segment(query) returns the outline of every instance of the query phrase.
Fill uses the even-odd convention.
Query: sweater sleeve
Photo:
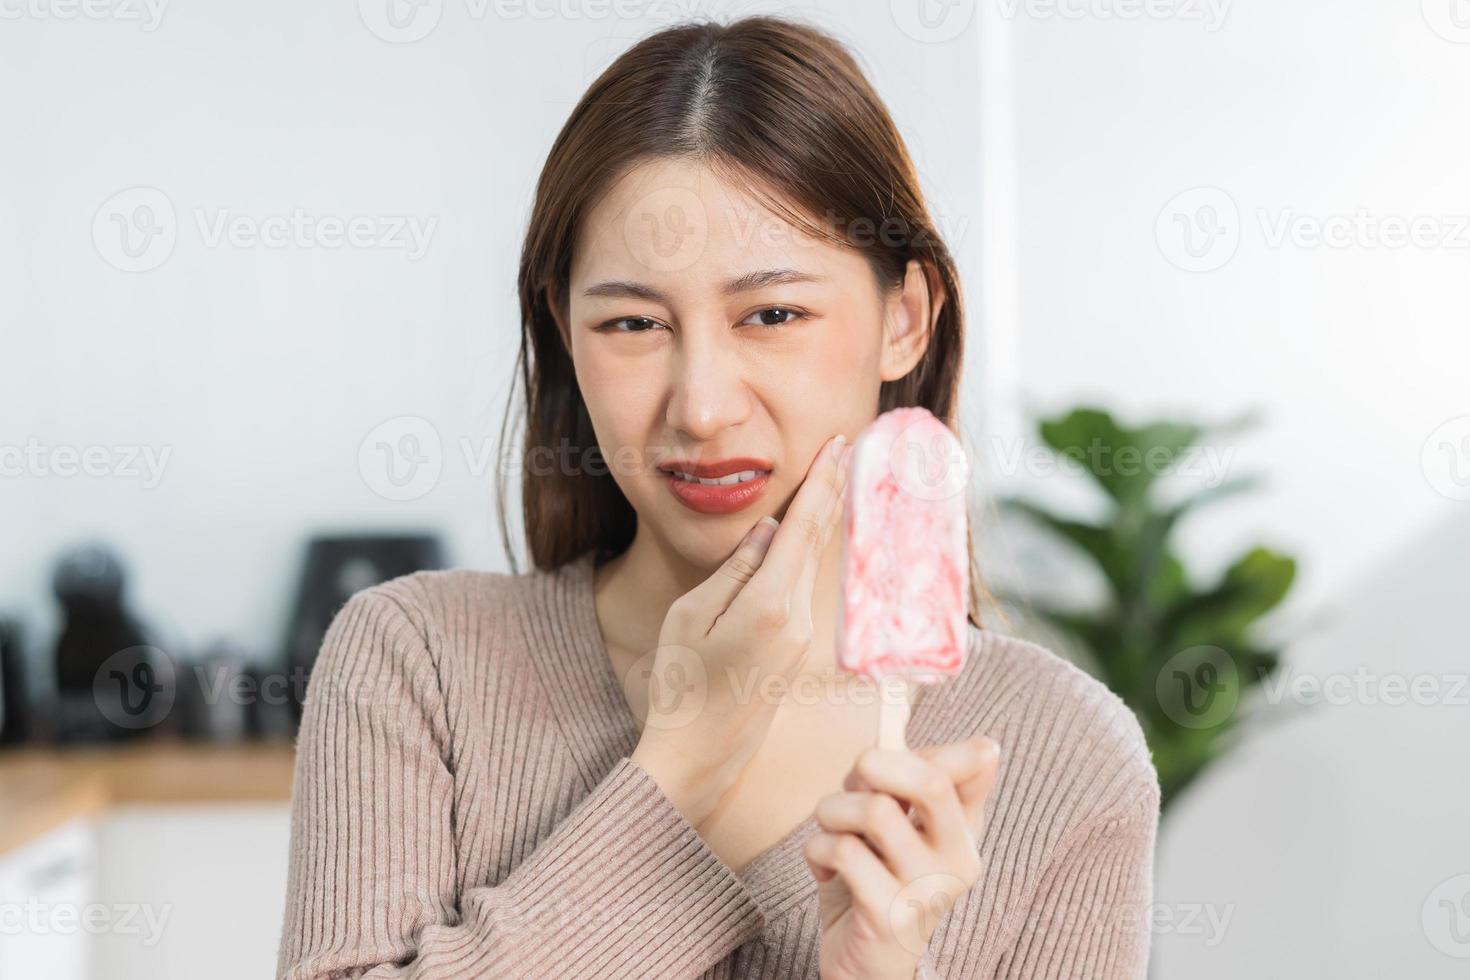
[[[277,973],[287,980],[354,977],[568,976],[631,977],[695,977],[762,930],[762,914],[754,899],[646,772],[625,756],[501,882],[461,888],[458,879],[455,758],[439,672],[420,631],[392,594],[376,589],[356,594],[331,623],[311,679],[297,746],[286,906]]]
[[[1019,980],[1041,976],[1054,980],[1145,980],[1149,948],[1153,853],[1158,817],[1158,793],[1149,791],[1123,812],[1100,816],[1076,828],[1061,845],[1038,885],[1009,955],[1001,961],[995,977]]]

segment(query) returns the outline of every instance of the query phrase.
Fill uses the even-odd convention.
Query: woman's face
[[[916,262],[903,288],[882,292],[862,254],[803,232],[700,164],[673,157],[640,164],[620,178],[583,221],[571,268],[565,330],[576,373],[604,459],[638,516],[641,534],[650,532],[692,564],[710,568],[724,560],[744,532],[763,515],[782,516],[823,442],[841,431],[851,439],[876,416],[880,383],[906,375],[922,355],[933,310]],[[734,472],[743,481],[735,486],[694,486],[664,468],[679,464]]]

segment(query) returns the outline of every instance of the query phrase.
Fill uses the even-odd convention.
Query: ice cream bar
[[[836,656],[841,669],[885,684],[885,711],[897,682],[935,683],[962,670],[967,647],[969,575],[967,512],[968,460],[958,439],[945,424],[921,406],[894,409],[879,416],[854,442],[845,489]],[[886,716],[879,743],[900,744],[908,707],[905,695],[897,722]]]

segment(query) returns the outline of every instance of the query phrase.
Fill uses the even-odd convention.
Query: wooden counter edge
[[[288,803],[291,797],[295,747],[288,741],[212,744],[160,740],[111,746],[16,748],[0,752],[0,858],[73,819],[97,816],[113,805],[139,805]]]

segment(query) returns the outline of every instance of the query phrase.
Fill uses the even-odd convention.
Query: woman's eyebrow
[[[790,268],[759,270],[744,274],[728,281],[722,287],[722,293],[729,295],[774,285],[784,285],[798,283],[813,283],[825,281],[822,277]],[[595,284],[585,289],[583,295],[588,296],[642,299],[665,303],[669,300],[662,292],[646,284],[625,280],[613,280]]]
[[[722,289],[723,294],[731,294],[748,291],[772,285],[784,285],[798,283],[812,283],[824,281],[822,277],[794,269],[770,269],[751,272],[726,282]]]

